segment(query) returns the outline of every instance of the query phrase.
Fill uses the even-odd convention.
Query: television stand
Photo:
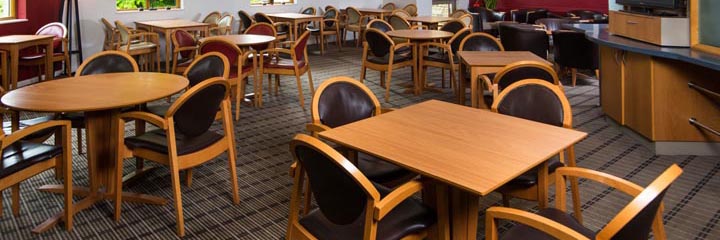
[[[689,19],[686,17],[675,17],[653,16],[620,11],[610,11],[609,18],[609,31],[611,34],[626,37],[645,42],[651,43],[656,45],[674,47],[689,47],[690,43]]]

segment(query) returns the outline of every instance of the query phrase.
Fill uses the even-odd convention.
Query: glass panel
[[[170,7],[172,8],[180,6],[176,3],[180,0],[149,0],[150,6],[152,8],[165,8]]]
[[[249,0],[251,5],[277,5],[288,4],[292,4],[296,1],[294,0]]]
[[[717,15],[720,11],[720,4],[715,0],[703,0],[699,2],[699,33],[700,43],[713,46],[720,47],[720,24],[718,24],[718,19]]]
[[[0,19],[5,19],[14,18],[14,8],[13,4],[15,0],[0,0]]]
[[[122,11],[123,10],[135,10],[140,8],[151,9],[149,8],[163,9],[168,7],[173,8],[179,8],[181,4],[181,0],[116,0],[116,10]]]

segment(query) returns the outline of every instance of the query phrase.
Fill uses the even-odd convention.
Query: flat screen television
[[[683,0],[616,0],[616,3],[622,5],[633,7],[657,8],[674,9],[684,7],[680,5],[685,1]]]

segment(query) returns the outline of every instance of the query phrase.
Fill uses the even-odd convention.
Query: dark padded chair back
[[[371,97],[360,87],[348,82],[339,81],[328,85],[320,94],[318,105],[318,113],[321,123],[333,128],[371,117],[375,114],[376,107]]]
[[[461,21],[457,20],[455,20],[448,22],[442,26],[440,30],[449,32],[454,33],[456,33],[465,28],[466,28],[465,24]]]
[[[316,9],[313,7],[308,7],[304,9],[300,12],[303,14],[314,15],[316,14]]]
[[[503,90],[512,84],[519,81],[527,79],[539,79],[547,81],[552,84],[555,84],[555,80],[553,74],[542,68],[540,68],[530,65],[525,66],[521,66],[495,76],[499,78],[497,82],[498,86],[498,90],[502,91]]]
[[[544,18],[548,18],[548,11],[545,9],[539,9],[537,10],[528,12],[527,15],[526,23],[533,24],[538,20]]]
[[[514,26],[517,24],[500,24],[500,39],[506,51],[530,51],[542,58],[547,59],[547,57],[549,46],[549,37],[545,31],[537,30],[523,26]]]
[[[560,98],[550,89],[542,85],[536,84],[528,84],[513,89],[509,89],[505,96],[501,99],[497,106],[498,113],[512,116],[556,126],[563,127],[564,114],[572,114],[563,112],[563,106]]]
[[[590,41],[585,37],[585,33],[571,30],[561,30],[553,32],[554,50],[554,59],[559,65],[567,67],[583,69],[598,69],[599,61],[598,46],[594,43]]]
[[[217,52],[225,56],[228,60],[230,66],[238,66],[238,56],[242,54],[233,44],[222,40],[208,40],[204,41],[200,48],[200,53],[203,54],[211,52]]]
[[[262,13],[255,13],[254,17],[256,22],[260,22],[267,23],[272,25],[274,22],[266,15]]]
[[[201,56],[192,64],[192,68],[187,70],[187,77],[189,81],[189,87],[195,86],[197,84],[207,79],[215,77],[225,77],[223,76],[225,69],[224,60],[216,55],[210,55],[208,56]]]
[[[515,22],[522,23],[527,23],[527,9],[515,9],[510,11],[510,20]]]
[[[554,31],[563,29],[563,24],[569,24],[573,22],[573,21],[569,19],[557,18],[543,18],[536,21],[535,20],[535,24],[540,24],[546,26],[546,30],[547,29],[551,31]]]
[[[176,47],[190,47],[195,46],[197,45],[197,41],[195,39],[193,35],[186,31],[181,29],[180,29],[173,32],[174,36],[177,41],[177,46],[173,46]],[[189,50],[185,51],[180,51],[180,55],[183,59],[188,58],[192,56],[194,52],[193,50]]]
[[[483,22],[490,22],[503,21],[505,18],[505,12],[496,12],[490,9],[484,8],[480,8],[479,10],[478,8],[478,13],[481,18]]]
[[[249,28],[253,21],[250,15],[246,12],[242,10],[238,11],[238,12],[240,23],[241,28],[239,32],[241,33],[243,32]]]
[[[401,30],[410,29],[411,26],[410,25],[405,19],[399,16],[395,15],[391,15],[388,19],[388,21],[395,31],[396,30]]]
[[[389,37],[382,32],[375,29],[367,29],[364,34],[365,34],[365,40],[367,41],[372,54],[376,57],[382,57],[386,56],[390,53],[393,42]]]
[[[657,213],[663,198],[667,190],[667,188],[659,194],[648,204],[624,226],[611,238],[612,240],[633,239],[649,239],[649,235],[653,221]]]
[[[135,72],[134,66],[136,65],[131,60],[124,56],[119,54],[107,53],[99,53],[103,54],[96,57],[91,57],[90,61],[84,62],[80,68],[79,66],[80,72],[76,75],[80,76],[110,73],[131,72]]]
[[[337,13],[337,9],[334,8],[330,8],[332,9],[328,9],[323,15],[323,18],[326,19],[337,19],[338,15]],[[325,22],[325,26],[329,28],[333,28],[335,23],[336,22],[329,21],[327,22]]]
[[[383,32],[387,32],[393,30],[392,26],[387,22],[383,20],[374,20],[369,23],[367,28],[370,29],[376,29]]]
[[[467,29],[463,29],[458,32],[451,38],[449,43],[453,54],[456,54],[458,50],[459,51],[461,43],[467,36],[471,34],[471,30],[466,28]]]
[[[311,192],[315,199],[320,210],[325,218],[336,225],[347,225],[356,221],[364,213],[368,196],[363,187],[356,182],[352,175],[339,165],[332,159],[328,155],[313,147],[304,143],[295,143],[292,150],[300,164],[306,172],[309,180]]]
[[[498,41],[494,39],[492,35],[482,33],[478,33],[467,36],[465,41],[461,48],[463,52],[464,51],[501,51],[504,49],[500,45]]]
[[[567,16],[570,17],[577,17],[581,19],[582,20],[594,20],[597,14],[598,15],[603,15],[603,13],[595,11],[589,10],[572,10],[567,12]]]
[[[226,97],[228,90],[226,85],[216,82],[216,83],[203,86],[194,86],[197,87],[202,87],[202,89],[196,92],[183,103],[174,114],[175,130],[180,133],[185,137],[192,138],[200,135],[208,131],[214,120],[221,103]],[[187,93],[194,92],[193,87]]]

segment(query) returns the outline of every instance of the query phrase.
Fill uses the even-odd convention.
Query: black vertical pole
[[[77,39],[77,43],[78,51],[77,49],[78,55],[78,65],[82,64],[83,58],[81,35],[81,27],[79,19],[79,7],[78,0],[74,0],[74,9],[75,21],[77,25]]]

